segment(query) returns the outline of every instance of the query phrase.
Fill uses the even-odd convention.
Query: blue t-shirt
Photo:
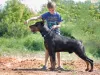
[[[47,25],[49,29],[51,29],[53,25],[58,25],[59,22],[63,21],[59,13],[57,12],[53,13],[55,14],[50,14],[50,12],[47,12],[41,15],[43,20],[46,20]],[[54,32],[59,34],[60,33],[60,29],[58,28],[57,27],[54,31]]]

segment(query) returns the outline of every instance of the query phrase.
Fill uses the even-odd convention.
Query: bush
[[[33,34],[25,38],[24,45],[28,50],[33,50],[37,51],[44,50],[44,45],[43,38],[39,35],[41,34]]]
[[[0,37],[4,35],[7,31],[7,24],[2,22],[0,22]]]
[[[12,22],[14,23],[8,24],[7,28],[7,32],[3,35],[6,37],[16,37],[21,38],[19,37],[24,37],[29,34],[29,32],[26,26],[23,24],[16,22]]]
[[[25,25],[24,24],[25,20],[34,15],[29,9],[18,0],[7,0],[7,1],[4,8],[1,10],[0,8],[0,11],[3,11],[1,12],[0,13],[0,36],[13,37],[23,37],[27,35],[28,34],[28,30],[27,30]]]
[[[91,54],[95,57],[100,57],[100,42],[99,42],[95,40],[89,40],[89,42],[88,40],[86,44],[85,42],[86,48],[88,51],[87,52]]]
[[[23,38],[18,38],[12,37],[10,38],[0,37],[0,55],[12,55],[10,54],[15,55],[17,54],[15,53],[20,54],[25,54],[30,53],[36,51],[41,51],[45,49],[44,46],[43,38],[39,35],[41,34],[36,33],[38,34],[31,34]]]
[[[72,34],[73,25],[70,23],[64,23],[66,24],[62,24],[61,27],[61,35],[62,35],[73,38],[74,39],[75,38]]]

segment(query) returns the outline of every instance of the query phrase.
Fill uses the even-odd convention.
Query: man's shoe
[[[40,69],[44,70],[47,70],[47,67],[45,65]]]
[[[58,68],[57,66],[57,70],[64,70],[63,67],[59,66]]]

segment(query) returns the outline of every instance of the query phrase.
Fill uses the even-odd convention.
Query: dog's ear
[[[44,25],[44,20],[42,20],[41,23],[41,25],[45,26]]]
[[[42,22],[41,20],[42,25],[44,25],[45,20],[42,18]]]
[[[42,20],[42,24],[44,24],[44,20]]]

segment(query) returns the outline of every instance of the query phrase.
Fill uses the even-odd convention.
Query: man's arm
[[[28,24],[29,21],[41,19],[43,17],[39,16],[36,16],[38,17],[34,17],[27,19],[29,20],[26,20],[25,24]]]

